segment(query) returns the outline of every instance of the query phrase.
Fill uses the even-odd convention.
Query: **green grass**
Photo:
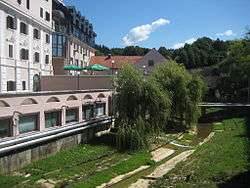
[[[176,140],[175,143],[180,144],[186,146],[194,147],[197,146],[198,143],[202,141],[203,140],[198,138],[196,133],[192,132],[186,132],[188,133],[184,133],[182,137],[181,138],[181,139]]]
[[[222,110],[223,110],[223,108],[215,107],[211,108],[207,108],[207,113],[213,113],[218,112]]]
[[[81,145],[77,147],[70,150],[60,152],[54,156],[48,158],[44,160],[41,160],[30,165],[23,169],[21,172],[28,173],[32,175],[32,180],[35,181],[41,179],[52,179],[54,180],[69,179],[77,174],[85,175],[86,176],[94,172],[97,166],[101,169],[107,163],[115,162],[117,161],[116,157],[121,157],[119,153],[115,150],[110,147],[104,146]],[[109,161],[103,161],[103,165],[98,165],[98,161],[105,160],[105,156],[106,157],[111,155],[115,157]]]
[[[218,123],[213,123],[213,130],[216,131],[223,131],[225,126],[223,122],[216,122]]]
[[[223,126],[224,132],[216,132],[215,135],[211,141],[198,148],[194,154],[186,161],[178,164],[176,168],[155,183],[152,187],[178,187],[182,188],[191,187],[191,188],[198,187],[204,187],[209,188],[220,187],[224,184],[224,187],[241,187],[248,179],[241,176],[248,172],[250,163],[249,160],[249,152],[250,142],[248,138],[247,129],[248,126],[246,121],[243,119],[232,119],[223,121],[224,127]],[[215,126],[219,126],[221,129],[221,124]]]
[[[42,179],[56,181],[56,187],[79,187],[77,186],[95,187],[92,185],[98,185],[110,180],[114,176],[128,172],[144,165],[152,163],[150,152],[125,153],[127,152],[122,153],[110,146],[99,144],[92,145],[88,144],[84,144],[69,150],[62,151],[53,156],[47,158],[33,163],[20,170],[21,176],[0,176],[0,188],[9,188],[13,187],[22,188],[35,188],[40,186],[36,182]],[[25,178],[25,174],[31,174],[30,177]]]
[[[67,187],[80,188],[93,188],[97,186],[107,182],[111,179],[119,175],[127,173],[134,170],[143,165],[152,165],[153,163],[151,160],[151,155],[147,152],[143,152],[132,155],[128,160],[127,160],[120,163],[106,170],[98,172],[93,176],[87,179],[83,182],[76,183],[72,185],[71,185]]]

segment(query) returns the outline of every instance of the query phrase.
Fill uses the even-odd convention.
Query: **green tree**
[[[193,76],[189,74],[183,65],[178,65],[175,61],[171,61],[157,67],[153,72],[151,76],[161,87],[168,95],[170,92],[171,102],[171,116],[170,116],[172,120],[180,120],[180,123],[189,126],[198,119],[199,113],[198,103],[201,102],[202,97],[204,89],[204,84],[201,79],[197,76]]]
[[[121,70],[118,75],[115,81],[117,86],[116,103],[116,111],[119,115],[116,120],[115,126],[118,128],[117,137],[117,147],[120,149],[133,149],[131,150],[142,148],[147,146],[147,136],[151,135],[155,133],[159,133],[163,126],[167,121],[169,117],[171,102],[170,98],[167,92],[163,91],[159,84],[153,80],[145,78],[142,73],[137,70],[132,66],[130,64],[126,64]],[[138,148],[135,148],[137,144]]]

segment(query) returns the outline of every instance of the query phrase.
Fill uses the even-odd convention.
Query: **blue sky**
[[[207,36],[215,39],[218,38],[225,40],[234,39],[243,37],[246,26],[250,26],[250,0],[65,0],[66,5],[73,5],[93,23],[95,31],[98,35],[96,42],[99,44],[103,44],[109,47],[123,47],[127,45],[137,45],[150,48],[164,46],[168,48],[174,47],[179,48],[185,43],[191,43],[200,37]]]

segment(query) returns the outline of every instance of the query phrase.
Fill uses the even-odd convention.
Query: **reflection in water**
[[[207,138],[212,131],[212,124],[210,123],[200,123],[198,124],[197,125],[197,137],[201,139],[203,139]]]

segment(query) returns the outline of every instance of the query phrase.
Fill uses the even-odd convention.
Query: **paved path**
[[[195,150],[188,150],[169,160],[165,163],[159,166],[149,175],[144,179],[140,179],[136,182],[130,186],[128,187],[131,188],[148,188],[151,183],[157,179],[162,177],[175,167],[178,163],[186,160]]]
[[[152,152],[151,151],[152,159],[153,160],[156,162],[162,161],[164,159],[172,155],[175,151],[171,149],[162,147],[163,148],[160,148]]]

